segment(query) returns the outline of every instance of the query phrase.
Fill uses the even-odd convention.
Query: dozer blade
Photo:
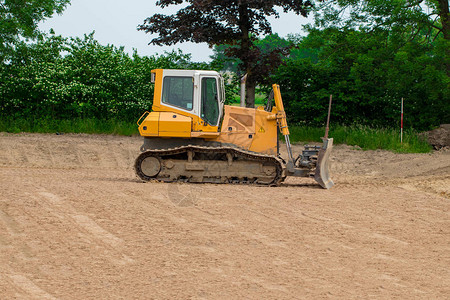
[[[323,147],[319,150],[317,163],[314,178],[323,188],[330,189],[334,184],[330,177],[329,170],[329,157],[333,147],[333,138],[323,138]]]

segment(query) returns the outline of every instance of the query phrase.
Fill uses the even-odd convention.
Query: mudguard
[[[323,145],[318,154],[318,158],[316,166],[316,169],[314,177],[317,182],[325,189],[329,189],[334,186],[334,184],[330,177],[329,168],[329,157],[331,153],[333,146],[333,138],[323,138]]]

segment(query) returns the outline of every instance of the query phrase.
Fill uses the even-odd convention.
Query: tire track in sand
[[[16,274],[8,274],[9,281],[20,291],[24,292],[26,295],[21,294],[18,298],[41,299],[58,299],[53,296],[38,286],[31,280],[24,275]],[[15,295],[18,296],[20,295]]]
[[[58,208],[59,212],[55,212],[61,216],[61,212],[67,215],[80,227],[91,234],[95,239],[99,240],[104,243],[109,245],[115,247],[124,242],[118,237],[103,228],[88,216],[78,213],[75,208],[55,194],[48,192],[41,191],[39,194],[47,199],[49,203],[53,204],[54,208]]]
[[[36,193],[40,196],[39,198],[44,201],[45,208],[49,210],[50,212],[64,223],[69,223],[71,227],[75,228],[92,241],[103,246],[109,253],[108,259],[110,259],[113,263],[121,265],[134,262],[134,260],[122,252],[124,241],[120,238],[105,229],[88,216],[80,213],[69,203],[57,195],[41,189],[42,190]]]
[[[7,228],[7,229],[11,235],[14,235],[19,233],[19,227],[17,222],[10,216],[0,208],[0,220],[4,222]]]

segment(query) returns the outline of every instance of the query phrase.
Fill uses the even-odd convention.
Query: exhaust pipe
[[[246,94],[246,86],[247,74],[245,74],[241,79],[241,85],[240,98],[241,96],[240,105],[241,107],[245,107],[246,105],[246,100],[245,102]]]

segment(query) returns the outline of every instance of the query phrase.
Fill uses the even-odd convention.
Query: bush
[[[69,120],[78,118],[87,119],[111,119],[133,121],[145,111],[151,108],[153,96],[153,86],[150,81],[151,70],[155,68],[186,68],[190,57],[179,52],[168,53],[158,56],[142,57],[134,53],[131,57],[125,53],[123,48],[117,48],[111,45],[105,46],[100,45],[91,34],[85,35],[84,39],[76,38],[68,39],[53,35],[41,39],[35,44],[21,43],[17,45],[15,54],[8,63],[0,65],[0,117],[12,116],[16,119],[29,119],[31,115],[43,120],[47,118]]]
[[[330,129],[329,136],[334,139],[334,144],[344,144],[358,146],[365,150],[370,150],[383,149],[401,153],[427,153],[431,151],[431,147],[423,136],[420,136],[415,130],[408,130],[404,131],[403,139],[403,143],[400,142],[400,134],[399,130],[382,128],[378,129],[365,126],[337,126]],[[323,137],[325,132],[324,128],[319,127],[297,126],[292,126],[290,130],[292,142],[321,142],[321,137]]]

